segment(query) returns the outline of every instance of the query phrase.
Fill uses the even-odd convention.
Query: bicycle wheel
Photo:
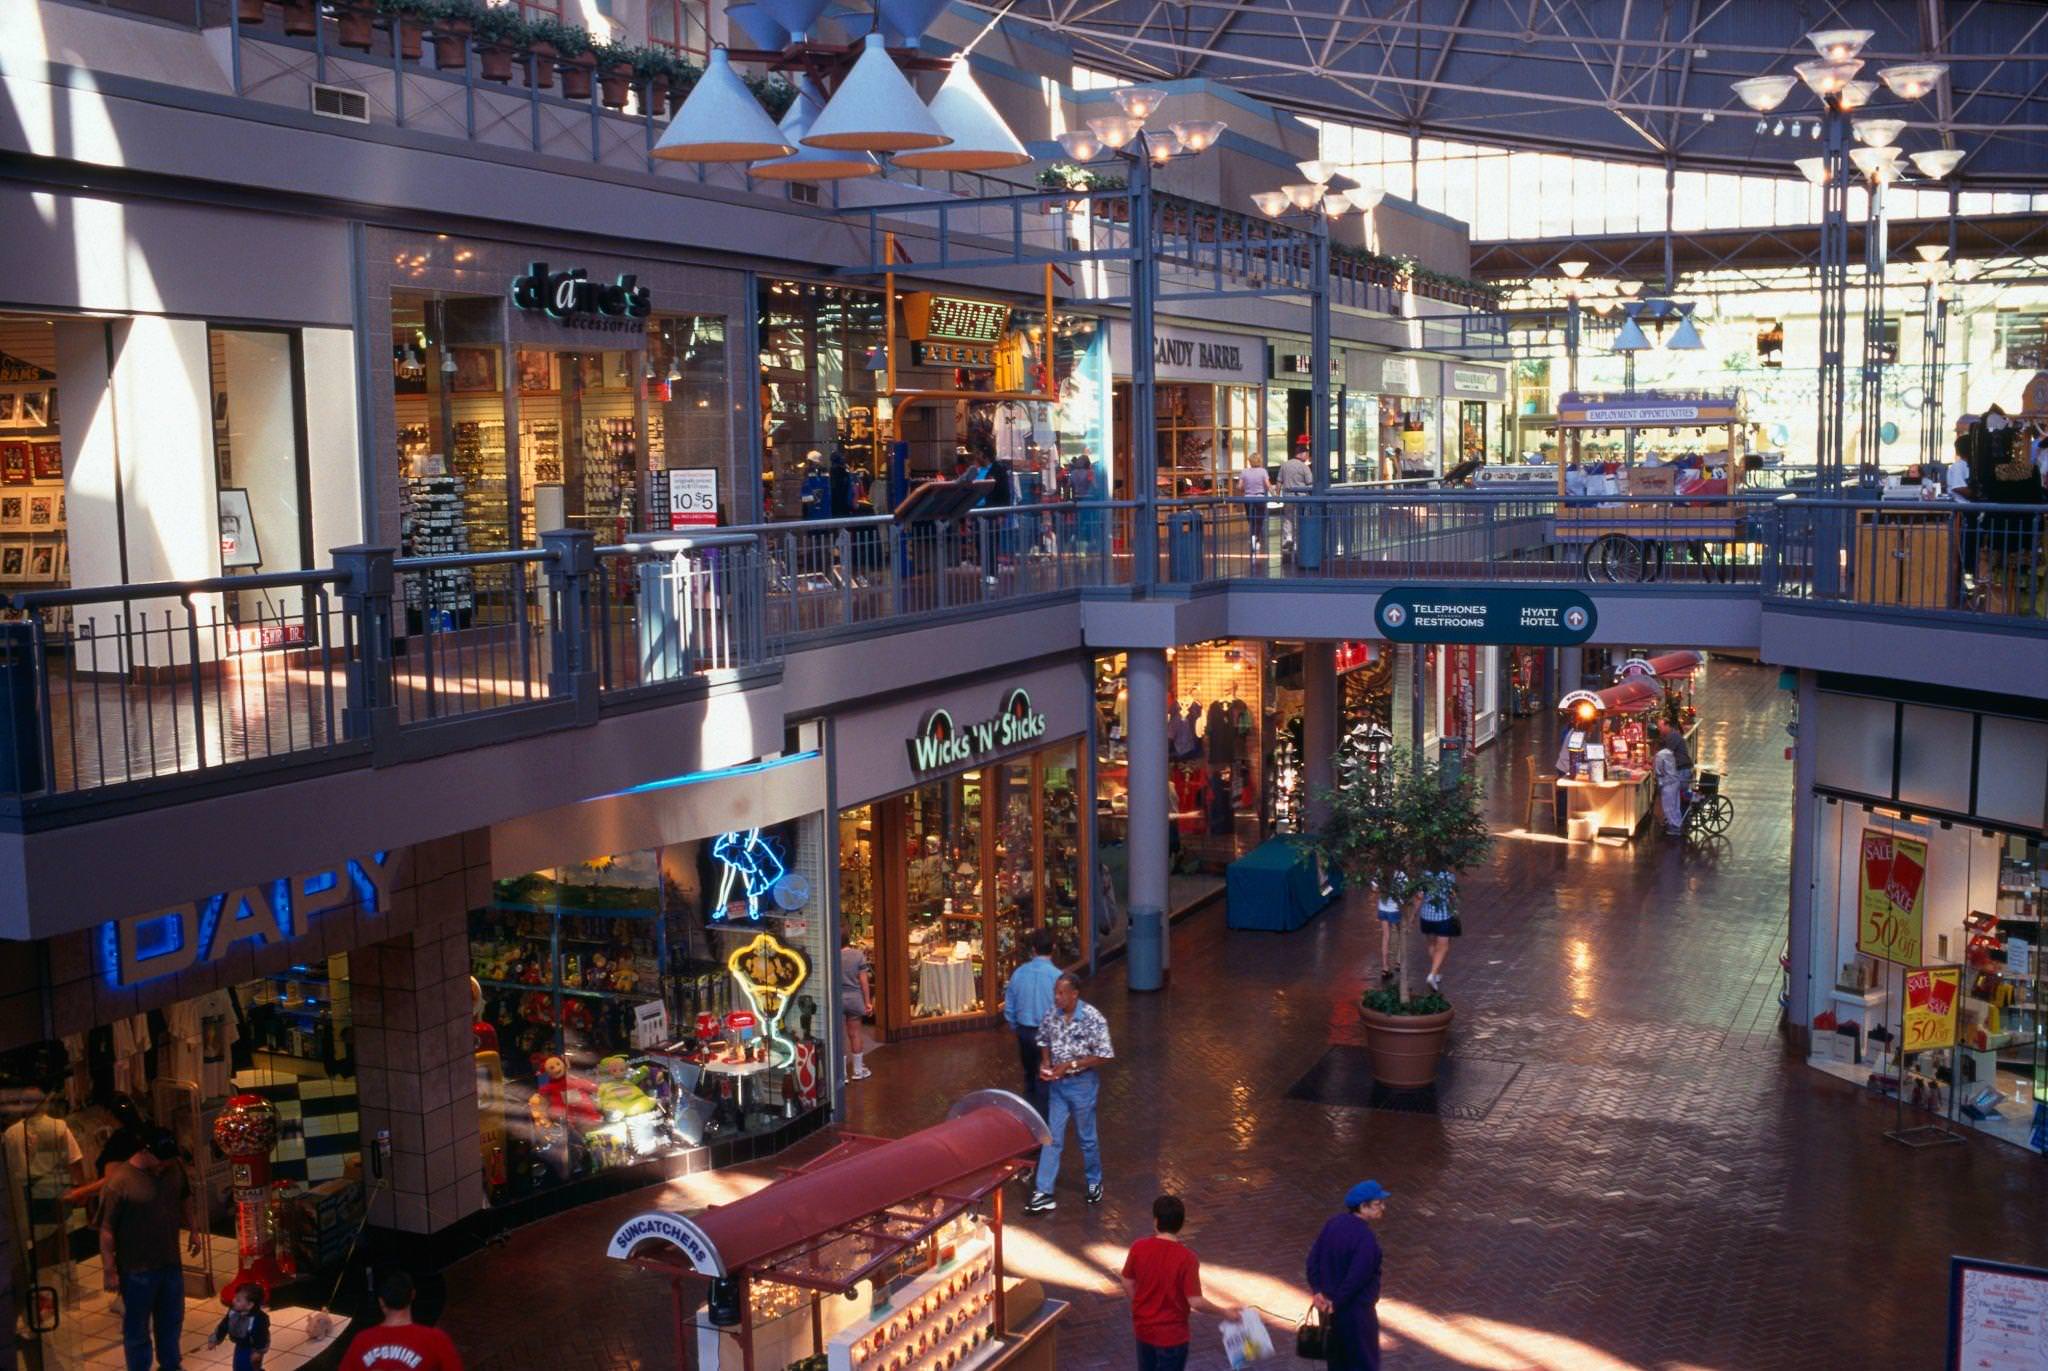
[[[1700,822],[1707,831],[1715,835],[1724,834],[1731,825],[1734,811],[1732,803],[1726,796],[1716,795],[1700,803],[1698,807],[1701,817]]]

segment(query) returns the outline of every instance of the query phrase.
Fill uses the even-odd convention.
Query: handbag
[[[1312,1307],[1297,1326],[1295,1352],[1298,1359],[1313,1361],[1328,1361],[1330,1353],[1330,1331],[1322,1312]]]

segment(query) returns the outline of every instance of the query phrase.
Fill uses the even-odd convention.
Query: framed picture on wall
[[[496,348],[454,347],[448,350],[455,363],[455,370],[450,379],[449,390],[459,393],[486,393],[500,391],[498,356]]]
[[[19,426],[26,428],[42,428],[50,422],[50,393],[46,390],[30,390],[19,393],[17,419]]]
[[[27,544],[11,541],[0,545],[0,580],[19,580],[24,578],[26,563]]]
[[[17,393],[12,391],[0,391],[0,426],[14,426],[17,409]]]
[[[27,525],[26,505],[28,497],[18,494],[0,496],[0,529],[9,530],[25,529]]]
[[[32,545],[29,550],[25,577],[31,581],[53,581],[56,577],[56,564],[58,545],[52,542]]]
[[[35,481],[61,481],[63,477],[61,444],[53,441],[45,441],[34,444],[32,455],[32,470]]]
[[[33,531],[48,531],[56,527],[54,522],[56,499],[54,494],[39,494],[28,497],[28,527]]]
[[[219,530],[222,568],[253,568],[261,565],[262,557],[247,489],[227,487],[218,492]]]
[[[11,485],[26,485],[32,483],[31,447],[29,443],[16,441],[0,443],[0,484]]]
[[[555,354],[543,350],[521,349],[515,355],[517,387],[521,393],[550,393],[558,388],[555,373]]]

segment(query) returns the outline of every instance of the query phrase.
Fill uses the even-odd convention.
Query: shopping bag
[[[1229,1367],[1235,1368],[1274,1357],[1274,1346],[1271,1337],[1257,1311],[1247,1305],[1238,1319],[1221,1323],[1221,1336]]]
[[[1329,1330],[1321,1312],[1312,1308],[1296,1328],[1296,1356],[1302,1360],[1325,1361],[1329,1360]]]

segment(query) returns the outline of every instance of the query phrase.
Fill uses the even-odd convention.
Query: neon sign
[[[736,882],[742,883],[748,920],[758,921],[761,917],[761,898],[770,893],[786,872],[786,866],[771,841],[762,838],[760,828],[726,833],[713,840],[712,854],[724,867],[714,919],[722,919],[735,901],[734,888]]]
[[[378,851],[320,871],[265,882],[213,895],[168,909],[127,916],[103,923],[98,931],[102,976],[114,988],[128,988],[216,961],[241,940],[257,937],[264,946],[283,942],[307,932],[314,917],[350,907],[375,915],[388,908],[389,852]]]
[[[1048,729],[1046,716],[1035,709],[1025,688],[1011,690],[1000,712],[989,720],[959,725],[945,709],[933,710],[908,742],[912,772],[919,775],[936,770],[980,761],[994,754],[1042,738]]]
[[[797,1048],[780,1033],[782,1019],[794,994],[807,981],[808,967],[803,955],[764,931],[729,956],[726,966],[755,1012],[770,1047],[786,1054],[779,1065],[794,1061]]]

